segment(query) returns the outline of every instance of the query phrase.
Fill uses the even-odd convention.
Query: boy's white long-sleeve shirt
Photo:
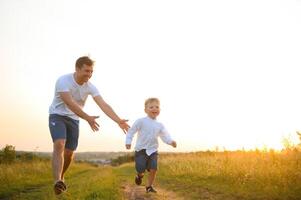
[[[167,144],[171,144],[173,140],[165,128],[163,124],[149,117],[145,117],[137,120],[134,123],[126,135],[126,144],[131,144],[133,138],[136,132],[138,132],[136,144],[135,149],[135,151],[139,151],[143,149],[147,149],[146,150],[147,155],[151,155],[153,153],[157,151],[159,145],[158,144],[158,137],[159,137]]]

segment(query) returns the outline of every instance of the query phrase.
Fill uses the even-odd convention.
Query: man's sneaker
[[[66,191],[67,187],[63,181],[57,181],[54,186],[54,191],[56,195],[58,195],[65,191]]]
[[[141,177],[137,174],[135,178],[135,182],[137,185],[141,185],[143,176]]]
[[[152,186],[148,186],[147,188],[146,186],[146,191],[147,193],[152,192],[153,193],[157,193],[157,192]]]

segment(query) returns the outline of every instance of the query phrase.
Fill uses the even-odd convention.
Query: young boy
[[[135,178],[135,182],[137,185],[141,185],[145,170],[146,168],[149,172],[148,183],[146,186],[146,192],[152,192],[156,193],[156,191],[153,187],[153,183],[156,175],[157,169],[157,160],[158,152],[157,154],[158,144],[158,135],[162,140],[162,141],[174,147],[174,149],[177,145],[175,141],[171,138],[167,131],[162,124],[155,120],[160,113],[160,103],[159,99],[155,98],[150,98],[145,101],[145,111],[147,115],[146,117],[136,120],[133,125],[128,131],[126,138],[126,149],[130,149],[132,140],[135,133],[138,132],[138,134],[135,149],[135,165],[137,173]]]

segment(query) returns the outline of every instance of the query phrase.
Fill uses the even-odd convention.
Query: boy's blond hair
[[[149,103],[156,102],[159,104],[160,104],[160,102],[158,98],[157,98],[151,97],[153,98],[149,98],[145,100],[145,109]]]

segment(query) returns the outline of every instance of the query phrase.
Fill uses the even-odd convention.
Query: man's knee
[[[57,152],[63,152],[65,148],[65,140],[63,139],[58,139],[54,141],[53,146],[53,150]]]

